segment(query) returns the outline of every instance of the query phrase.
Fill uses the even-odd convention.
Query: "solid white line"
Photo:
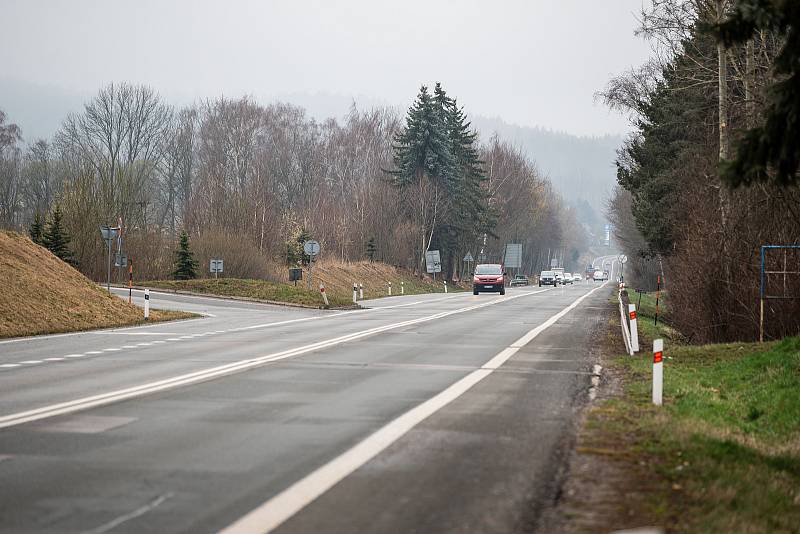
[[[121,524],[140,516],[154,509],[173,496],[173,493],[168,493],[157,498],[143,506],[127,514],[121,516],[105,524],[84,533],[85,534],[103,534],[112,530]]]
[[[289,358],[363,338],[371,335],[426,322],[510,301],[519,298],[540,293],[543,291],[532,291],[496,299],[466,307],[368,329],[299,347],[246,360],[242,360],[141,385],[60,403],[0,417],[0,428],[4,428],[109,404],[162,391],[195,384],[262,366],[268,363]]]
[[[604,286],[599,286],[579,298],[570,305],[524,336],[492,358],[482,368],[472,372],[433,397],[396,418],[336,458],[314,471],[221,531],[221,534],[245,534],[269,532],[279,526],[342,480],[380,453],[428,417],[459,397],[490,374],[518,351],[523,340],[529,341],[575,307],[586,298]]]

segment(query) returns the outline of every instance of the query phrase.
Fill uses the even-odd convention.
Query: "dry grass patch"
[[[132,325],[144,323],[142,309],[109,294],[76,270],[56,257],[44,248],[34,244],[25,236],[12,232],[0,232],[0,279],[4,280],[0,294],[0,338],[36,335]],[[151,321],[160,321],[191,317],[195,315],[181,312],[152,310]]]

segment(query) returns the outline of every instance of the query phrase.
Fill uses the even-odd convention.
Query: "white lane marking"
[[[156,344],[163,344],[167,342],[163,340],[158,340],[150,343],[151,345]]]
[[[21,364],[25,364],[30,365],[39,364],[43,363],[42,360],[28,360],[19,362]]]
[[[472,372],[433,397],[411,409],[387,424],[336,458],[314,471],[221,531],[221,534],[244,534],[269,532],[279,526],[342,480],[394,443],[421,422],[462,395],[493,372],[521,348],[523,340],[531,340],[593,293],[604,286],[600,286],[585,294],[541,325],[532,330],[488,361],[482,368]]]
[[[125,345],[121,347],[124,349],[132,349],[137,348],[136,345]]]
[[[65,356],[65,358],[78,358],[83,357],[86,355],[81,353],[82,354],[70,354]]]
[[[54,357],[50,358],[46,358],[45,361],[62,361],[66,358],[58,357]]]
[[[85,354],[90,355],[100,354],[103,352],[101,351],[86,351]]]
[[[104,534],[112,530],[121,524],[138,517],[154,509],[173,496],[173,492],[168,494],[162,495],[141,507],[127,514],[123,515],[93,529],[85,532],[84,534]]]
[[[114,352],[122,350],[121,348],[107,348],[102,350],[104,351],[102,352]]]
[[[169,338],[165,341],[180,341],[181,339],[177,337],[172,337],[174,338]]]
[[[21,365],[19,364],[0,364],[0,367],[5,368],[11,368],[18,367]]]
[[[154,343],[150,342],[141,342],[143,343],[138,343],[137,346],[150,346]]]
[[[141,385],[56,404],[0,417],[0,429],[12,426],[109,404],[162,391],[190,385],[218,378],[262,366],[268,363],[289,358],[363,338],[371,335],[426,322],[510,301],[522,297],[538,294],[543,291],[531,291],[496,299],[479,304],[391,324],[380,326],[295,348],[250,359],[238,361]]]
[[[183,335],[185,336],[180,336],[180,339],[190,339],[194,336],[188,335]]]
[[[169,332],[130,332],[108,331],[96,331],[94,332],[90,332],[94,335],[114,335],[137,336],[174,336],[179,335],[179,333]]]

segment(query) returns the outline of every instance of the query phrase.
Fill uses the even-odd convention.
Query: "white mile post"
[[[404,295],[404,281],[401,281],[401,295]]]
[[[660,406],[662,405],[663,388],[663,339],[655,339],[653,342],[653,381],[652,398],[653,404]]]
[[[144,292],[144,319],[147,320],[149,319],[149,312],[150,298],[149,289],[145,289]]]
[[[445,279],[444,284],[444,292],[447,293],[448,293],[447,282]]]
[[[631,344],[631,350],[635,353],[639,351],[638,331],[637,326],[637,317],[636,308],[634,304],[628,304],[630,324]]]
[[[388,295],[391,296],[392,294],[392,283],[390,282],[388,282]]]
[[[358,294],[357,291],[357,285],[354,281],[353,286],[353,303],[356,303]]]
[[[363,284],[359,283],[359,297],[362,301],[364,298],[364,293]]]

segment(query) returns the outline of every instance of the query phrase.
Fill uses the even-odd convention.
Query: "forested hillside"
[[[104,87],[80,109],[68,115],[52,139],[26,139],[11,117],[1,116],[0,227],[26,230],[37,218],[47,222],[59,207],[76,266],[95,280],[105,274],[105,253],[99,230],[100,224],[123,225],[123,252],[134,259],[139,278],[165,278],[171,271],[177,235],[186,229],[199,258],[225,257],[227,276],[267,278],[276,264],[293,264],[298,239],[317,238],[327,258],[347,261],[371,258],[420,271],[423,249],[440,248],[448,276],[464,271],[460,259],[469,251],[476,255],[483,249],[488,260],[501,261],[505,242],[523,242],[525,270],[532,271],[546,264],[549,251],[557,251],[572,265],[586,248],[585,232],[547,178],[541,174],[526,153],[498,137],[479,141],[463,107],[437,87],[438,107],[449,111],[441,124],[425,131],[442,137],[449,147],[438,155],[453,160],[436,168],[404,166],[398,151],[415,127],[414,114],[423,93],[404,119],[391,109],[352,110],[344,120],[315,121],[301,108],[280,102],[262,106],[249,99],[213,98],[188,107],[174,108],[148,86],[120,83]]]
[[[657,1],[643,13],[641,32],[659,46],[660,53],[649,63],[611,81],[604,95],[608,104],[631,114],[635,132],[627,139],[617,158],[619,188],[615,191],[610,210],[617,238],[633,261],[629,272],[636,283],[653,288],[663,265],[675,315],[672,323],[696,341],[757,339],[760,321],[761,245],[797,244],[800,233],[800,193],[797,186],[797,129],[798,61],[797,22],[800,12],[792,3],[731,2],[722,0],[694,2]],[[796,333],[800,327],[800,300],[783,298],[800,296],[800,277],[767,273],[764,278],[766,294],[781,297],[765,302],[764,326],[767,338]],[[765,259],[766,271],[797,271],[800,267],[800,254],[793,250],[770,253]]]

